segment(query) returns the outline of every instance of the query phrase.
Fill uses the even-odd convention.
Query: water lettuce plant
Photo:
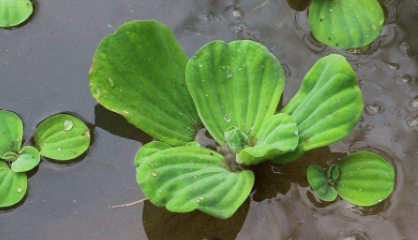
[[[328,145],[347,136],[358,122],[363,108],[361,92],[357,85],[357,77],[344,57],[339,55],[330,55],[319,60],[305,76],[300,89],[292,99],[280,112],[276,112],[285,83],[284,71],[276,57],[259,43],[246,40],[230,42],[213,41],[203,47],[189,60],[169,27],[155,21],[133,21],[120,26],[115,33],[106,37],[97,48],[89,75],[90,86],[93,97],[105,107],[124,116],[128,121],[156,139],[140,148],[135,158],[137,181],[150,201],[157,206],[165,206],[169,211],[182,213],[198,210],[219,218],[229,218],[248,197],[254,185],[254,176],[251,166],[268,160],[275,164],[284,164],[297,159],[307,151]],[[212,149],[201,146],[196,137],[197,131],[204,127],[219,146]],[[353,154],[353,162],[361,162],[363,158]],[[365,187],[361,196],[374,193]],[[362,178],[356,184],[366,184]],[[345,171],[341,171],[342,178]]]
[[[0,27],[3,28],[7,28],[19,25],[25,21],[30,17],[33,12],[33,5],[31,1],[29,0],[0,0]]]
[[[325,44],[339,49],[358,48],[366,46],[375,40],[379,35],[382,29],[384,22],[384,12],[378,0],[351,0],[347,1],[325,0],[313,0],[309,8],[308,20],[312,33],[316,39]]]
[[[23,124],[19,116],[12,112],[5,110],[0,110],[0,208],[14,205],[21,201],[25,195],[27,190],[27,177],[26,173],[40,164],[41,156],[60,161],[64,161],[73,159],[84,153],[88,148],[90,144],[90,132],[88,128],[82,121],[75,117],[68,114],[59,114],[51,117],[40,123],[36,130],[34,138],[34,146],[29,145],[22,147],[23,135]]]

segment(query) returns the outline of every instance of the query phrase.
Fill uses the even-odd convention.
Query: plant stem
[[[119,208],[132,206],[143,202],[149,199],[147,198],[146,198],[133,202],[125,204],[116,205],[112,205],[111,204],[110,209]]]

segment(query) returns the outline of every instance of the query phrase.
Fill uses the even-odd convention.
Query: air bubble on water
[[[64,130],[67,131],[71,130],[73,127],[73,122],[70,120],[65,120],[64,123]]]
[[[418,110],[418,99],[416,98],[412,99],[412,100],[409,105],[410,107],[415,109]]]
[[[367,114],[372,115],[370,116],[377,115],[381,110],[381,106],[377,104],[373,104],[369,105],[366,105],[365,110]]]
[[[412,128],[416,127],[417,125],[418,127],[418,119],[416,118],[412,120],[407,122],[407,125]]]
[[[386,63],[386,65],[389,69],[394,70],[398,70],[399,69],[399,65],[395,63]]]

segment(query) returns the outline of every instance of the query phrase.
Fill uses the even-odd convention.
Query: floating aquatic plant
[[[296,160],[307,151],[328,145],[344,138],[351,132],[359,120],[363,108],[361,92],[357,85],[356,75],[344,57],[339,55],[330,55],[319,60],[306,75],[299,91],[287,105],[277,114],[276,110],[285,84],[284,72],[276,57],[260,44],[246,40],[228,43],[217,41],[206,44],[189,60],[169,28],[155,21],[134,21],[119,27],[116,32],[103,40],[96,51],[89,76],[91,91],[95,99],[105,107],[122,115],[131,123],[158,140],[144,145],[138,152],[135,158],[138,182],[145,194],[154,205],[166,207],[169,211],[182,213],[198,210],[219,218],[229,218],[249,195],[253,187],[254,175],[250,166],[266,161],[281,164]],[[218,145],[217,149],[204,148],[194,141],[197,131],[204,126]],[[341,181],[345,180],[344,159],[339,166],[341,173],[334,166],[330,176]],[[350,157],[356,162],[361,161],[363,156],[354,154]],[[365,186],[361,197],[373,193]]]
[[[22,23],[28,19],[31,15],[33,12],[33,5],[31,1],[29,0],[0,0],[0,27],[7,27],[5,28],[16,26]]]
[[[346,1],[326,0],[313,0],[309,8],[309,14],[308,19],[311,30],[316,39],[325,44],[339,49],[360,48],[366,46],[375,40],[379,35],[382,29],[384,22],[384,12],[378,0],[350,0]]]
[[[12,112],[0,109],[0,207],[8,207],[16,204],[22,200],[26,193],[27,189],[27,178],[26,173],[40,164],[41,156],[57,160],[71,160],[83,154],[88,148],[90,144],[90,132],[87,126],[79,119],[67,114],[59,114],[51,117],[42,122],[36,129],[34,140],[35,147],[29,145],[22,147],[23,135],[23,124],[19,116]]]

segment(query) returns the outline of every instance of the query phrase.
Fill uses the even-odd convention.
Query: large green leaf
[[[135,167],[138,168],[145,159],[150,156],[158,152],[166,149],[171,148],[171,146],[165,143],[157,141],[153,141],[142,146],[138,151],[135,157]]]
[[[55,160],[71,160],[81,155],[89,148],[90,142],[90,130],[82,121],[75,117],[67,114],[58,114],[47,119],[40,123],[36,130],[34,138],[35,143],[40,152],[41,155]]]
[[[313,164],[309,166],[307,173],[307,178],[309,183],[314,191],[319,197],[321,200],[326,201],[334,201],[337,197],[337,192],[333,186],[329,185],[328,180],[322,167],[316,164]]]
[[[25,173],[16,173],[11,170],[6,162],[0,160],[0,208],[4,207],[8,207],[16,204],[23,199],[27,190],[27,177]]]
[[[18,157],[12,162],[11,169],[15,172],[25,172],[30,170],[36,167],[40,162],[40,154],[37,149],[31,146],[27,146],[23,148],[22,148],[18,155]]]
[[[276,115],[271,118],[263,131],[261,138],[257,140],[256,146],[244,148],[238,155],[237,162],[248,165],[251,164],[256,164],[260,162],[280,155],[287,152],[293,151],[297,147],[299,140],[298,132],[296,124],[291,117],[285,114],[281,113]]]
[[[227,43],[220,41],[215,41],[203,46],[189,62],[186,69],[186,82],[197,108],[199,115],[212,137],[221,145],[225,145],[224,132],[231,127],[235,127],[246,134],[251,138],[259,138],[266,123],[274,114],[283,90],[285,78],[283,69],[275,57],[264,46],[251,41],[246,40]]]
[[[23,133],[23,124],[19,116],[12,112],[4,110],[0,110],[0,159],[4,155],[9,152],[13,152],[17,153],[20,150],[22,141]]]
[[[107,36],[99,45],[95,53],[89,77],[91,91],[95,99],[105,107],[124,116],[127,120],[153,137],[172,145],[184,145],[194,140],[194,135],[200,123],[196,110],[185,83],[185,70],[188,59],[184,51],[179,44],[171,30],[166,26],[155,21],[134,21],[125,24],[118,28],[115,34]]]
[[[249,195],[254,182],[254,176],[252,172],[247,170],[240,172],[231,172],[224,167],[224,157],[216,152],[200,147],[186,146],[184,147],[170,148],[156,153],[143,160],[141,164],[137,169],[137,180],[143,191],[150,201],[157,206],[165,206],[169,211],[182,213],[186,212],[190,212],[196,209],[216,217],[225,219],[233,215],[233,214]]]
[[[313,0],[309,9],[309,22],[313,35],[321,42],[333,47],[343,49],[364,47],[375,40],[379,35],[382,29],[384,22],[384,14],[382,8],[377,0]]]
[[[27,20],[33,12],[33,5],[30,0],[0,0],[0,27],[12,27],[20,24]]]
[[[285,107],[282,112],[290,115],[297,124],[300,138],[299,144],[297,148],[294,152],[282,155],[272,161],[277,164],[283,164],[295,160],[309,150],[325,146],[342,139],[348,135],[359,121],[363,107],[361,92],[357,85],[357,79],[356,75],[344,57],[340,55],[332,54],[319,60],[306,75],[298,92]]]
[[[341,161],[338,164],[340,171],[340,177],[335,188],[340,196],[345,200],[353,204],[360,206],[372,206],[386,199],[393,191],[395,183],[395,172],[390,163],[375,153],[363,151],[350,154]]]

